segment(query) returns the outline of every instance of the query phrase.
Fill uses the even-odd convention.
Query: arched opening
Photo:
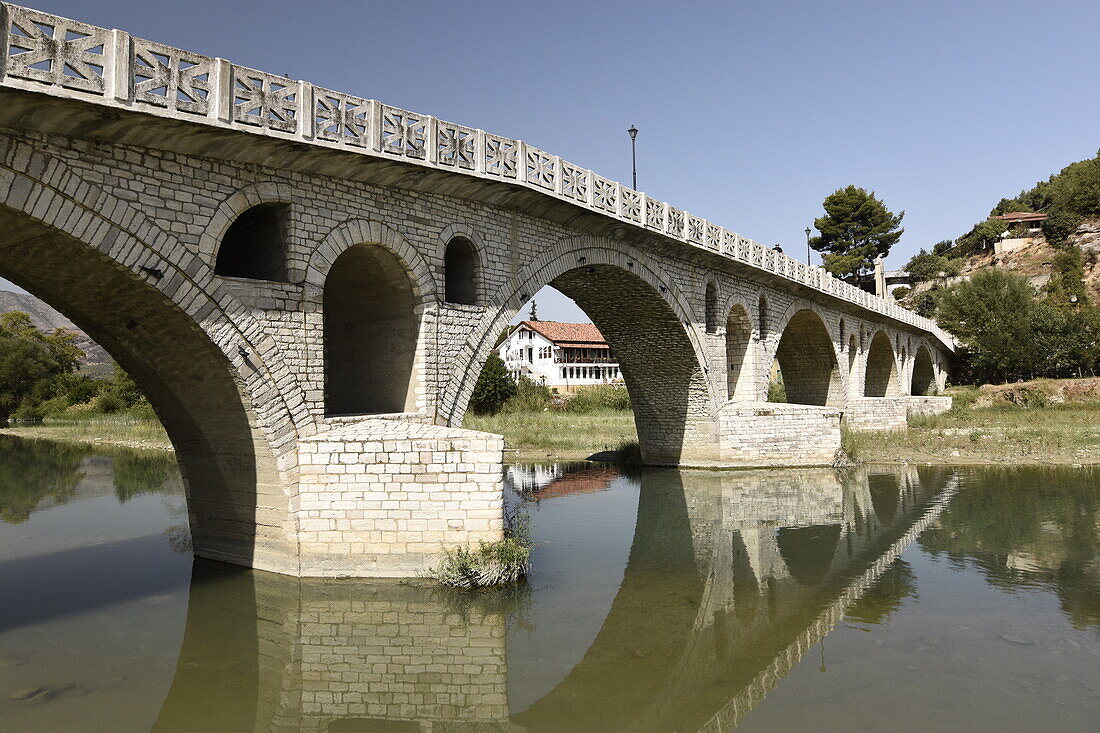
[[[933,395],[936,391],[937,385],[933,363],[928,348],[923,344],[918,348],[915,358],[911,387],[911,394],[917,396]]]
[[[591,319],[605,339],[618,362],[629,395],[643,460],[658,464],[675,463],[696,449],[705,454],[709,447],[689,434],[694,418],[709,421],[705,407],[709,401],[705,378],[694,348],[680,319],[660,292],[639,275],[612,265],[599,264],[580,267],[561,274],[548,284],[573,300]]]
[[[403,264],[394,254],[379,245],[359,244],[344,251],[331,266],[324,284],[323,308],[325,408],[328,415],[354,415],[410,412],[415,410],[414,367],[419,328],[413,284]]]
[[[283,282],[287,280],[286,260],[287,256],[287,225],[288,205],[281,203],[264,203],[252,207],[240,215],[227,230],[219,246],[215,267],[215,274],[223,276]]]
[[[766,298],[760,294],[758,301],[758,334],[760,340],[764,340],[768,334],[768,304]]]
[[[811,310],[805,309],[798,312],[791,318],[783,332],[776,354],[776,361],[782,376],[787,402],[799,404],[840,406],[843,402],[842,382],[831,338],[825,325],[819,316]]]
[[[705,328],[706,332],[712,334],[717,332],[719,328],[718,301],[717,290],[716,285],[712,282],[707,282],[705,290]]]
[[[799,582],[807,586],[817,585],[824,578],[832,563],[840,536],[841,525],[836,524],[802,527],[783,527],[778,530],[776,540],[781,557],[793,577]]]
[[[751,386],[746,362],[751,341],[751,323],[746,309],[738,303],[732,307],[727,318],[725,338],[726,342],[727,399],[751,399]]]
[[[858,356],[858,341],[855,334],[853,334],[849,337],[848,344],[848,373],[850,381],[853,377]]]
[[[898,384],[897,369],[893,351],[888,338],[883,331],[879,331],[873,338],[868,352],[864,393],[865,397],[877,397],[894,396],[898,394]]]
[[[472,305],[476,304],[477,293],[478,259],[476,248],[470,240],[462,237],[454,237],[447,245],[444,256],[444,300],[449,303]]]
[[[191,539],[197,555],[244,565],[257,564],[267,568],[289,567],[289,548],[280,532],[286,513],[285,496],[278,467],[246,396],[236,381],[240,377],[227,358],[188,314],[127,268],[87,244],[18,211],[0,206],[0,274],[60,311],[109,352],[143,389],[172,442],[185,481]],[[117,245],[129,235],[107,226]]]

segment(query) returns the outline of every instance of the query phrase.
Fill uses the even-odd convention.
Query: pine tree
[[[532,300],[530,308],[530,314],[528,320],[533,321],[538,321],[537,310],[537,302],[534,300]]]
[[[886,256],[905,230],[899,228],[905,212],[894,215],[872,192],[850,185],[826,197],[823,203],[826,215],[815,220],[815,228],[821,233],[810,241],[811,247],[822,254],[826,269],[837,277],[860,280],[864,274],[873,269],[875,258]]]

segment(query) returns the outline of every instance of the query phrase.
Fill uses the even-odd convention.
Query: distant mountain
[[[75,334],[76,343],[85,353],[84,363],[88,365],[106,364],[111,362],[111,358],[106,351],[62,314],[31,294],[0,290],[0,313],[19,311],[27,313],[35,327],[44,332],[51,332],[59,328],[63,328]]]

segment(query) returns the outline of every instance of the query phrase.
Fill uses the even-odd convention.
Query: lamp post
[[[810,265],[811,263],[811,250],[810,243],[811,227],[806,227],[805,231],[807,243],[807,264]]]
[[[637,190],[636,157],[636,138],[638,133],[638,129],[632,125],[627,131],[631,138],[632,156],[632,189]]]

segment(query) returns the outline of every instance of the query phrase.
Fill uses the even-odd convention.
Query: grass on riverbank
[[[67,413],[62,417],[48,417],[40,423],[14,423],[0,432],[24,438],[33,438],[95,444],[115,445],[162,450],[173,450],[165,430],[157,420],[134,417],[126,413],[103,414],[89,413]]]
[[[1024,400],[1017,402],[994,400],[990,406],[989,393],[996,393],[1004,387],[958,387],[946,392],[956,400],[953,409],[941,415],[910,418],[908,431],[849,433],[845,434],[845,448],[853,459],[866,462],[890,462],[895,461],[957,463],[1100,463],[1100,401],[1069,401],[1053,404]],[[1034,394],[1036,385],[1029,383],[1013,391],[1018,395]]]
[[[560,459],[581,459],[598,452],[616,450],[623,444],[638,440],[631,411],[600,411],[587,414],[550,410],[543,412],[515,412],[492,415],[467,415],[463,426],[469,429],[504,435],[507,448],[523,457],[545,457],[549,455]]]

